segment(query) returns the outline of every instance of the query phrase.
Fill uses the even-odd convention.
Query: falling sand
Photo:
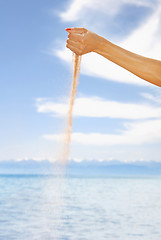
[[[80,67],[81,60],[81,56],[79,56],[75,54],[73,54],[73,59],[74,64],[73,77],[72,87],[70,97],[69,106],[67,122],[67,127],[66,129],[64,143],[62,151],[62,155],[60,158],[60,160],[61,164],[65,165],[68,163],[70,152],[71,135],[72,131],[72,116],[74,104],[77,88],[78,83],[79,79]]]
[[[62,143],[63,145],[60,150],[58,158],[59,159],[57,167],[54,167],[54,173],[55,171],[57,177],[55,178],[50,178],[50,181],[48,182],[48,186],[45,186],[45,193],[44,193],[47,197],[47,202],[50,202],[47,204],[45,204],[45,212],[47,213],[46,217],[45,222],[46,229],[50,236],[50,232],[53,240],[58,240],[61,235],[63,230],[60,231],[60,229],[63,229],[63,223],[64,215],[63,207],[65,206],[64,199],[64,194],[66,186],[65,175],[66,170],[66,166],[68,163],[70,155],[70,145],[71,141],[72,125],[72,116],[75,98],[77,89],[79,74],[80,70],[81,56],[75,55],[74,53],[73,58],[74,67],[73,72],[73,78],[72,87],[69,100],[69,107],[67,117],[67,126],[64,134],[64,140]],[[52,221],[52,226],[49,225],[50,219],[54,219]]]

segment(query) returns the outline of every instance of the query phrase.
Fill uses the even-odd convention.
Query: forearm
[[[161,61],[156,60],[144,57],[126,50],[120,47],[113,44],[105,39],[101,37],[97,49],[93,51],[101,55],[111,61],[131,72],[137,76],[149,82],[161,87]]]

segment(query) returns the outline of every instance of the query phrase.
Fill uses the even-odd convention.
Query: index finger
[[[65,30],[71,33],[75,33],[82,34],[87,32],[87,29],[83,28],[68,28]]]

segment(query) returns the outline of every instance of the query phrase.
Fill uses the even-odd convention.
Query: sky
[[[102,36],[112,42],[130,51],[149,57],[161,60],[161,0],[155,0],[60,0],[45,0],[26,0],[22,1],[0,0],[0,27],[1,31],[0,52],[0,109],[1,113],[0,122],[0,161],[13,159],[18,161],[32,159],[40,161],[46,159],[54,161],[58,158],[61,151],[61,138],[65,130],[70,91],[72,82],[72,53],[66,46],[67,33],[65,27],[84,27]],[[70,158],[76,161],[87,160],[109,161],[118,160],[127,162],[140,161],[161,161],[161,88],[148,83],[95,53],[90,53],[82,57],[80,75],[73,115],[73,128]]]

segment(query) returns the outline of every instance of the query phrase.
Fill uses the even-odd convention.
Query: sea
[[[0,240],[116,240],[161,240],[161,177],[152,177],[148,176],[140,177],[125,176],[103,177],[72,177],[66,176],[56,177],[48,175],[0,175]]]

